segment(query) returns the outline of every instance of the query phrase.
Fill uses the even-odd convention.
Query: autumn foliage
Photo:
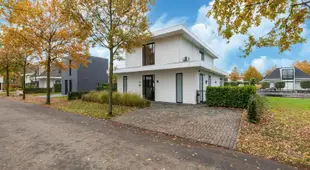
[[[244,80],[247,81],[251,81],[249,80],[254,79],[255,81],[255,83],[257,83],[261,81],[263,77],[262,76],[260,72],[253,66],[249,66],[249,67],[244,73]]]
[[[310,63],[308,61],[304,60],[305,61],[297,61],[293,66],[297,68],[310,75]]]

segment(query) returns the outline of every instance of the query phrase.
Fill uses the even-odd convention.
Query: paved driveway
[[[184,169],[221,170],[226,169],[230,170],[237,169],[251,170],[256,169],[273,170],[277,169],[286,170],[292,170],[292,167],[269,160],[215,147],[206,146],[188,141],[178,139],[172,140],[167,136],[149,132],[136,128],[131,128],[108,121],[89,118],[84,116],[60,111],[37,105],[7,100],[0,97],[0,170],[60,170],[105,169],[109,170],[132,169],[164,170]]]
[[[117,118],[114,120],[122,123],[136,126],[147,129],[161,132],[182,137],[212,144],[229,148],[236,148],[236,142],[242,111],[241,109],[236,109],[220,108],[208,107],[205,105],[183,105],[175,104],[157,103],[153,103],[151,107],[137,110]]]

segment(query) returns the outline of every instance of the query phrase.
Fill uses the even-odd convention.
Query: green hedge
[[[47,88],[25,88],[25,93],[27,94],[42,93],[47,93]],[[51,91],[52,93],[52,89],[51,87]]]
[[[310,87],[310,81],[301,81],[300,86],[304,89],[309,89]]]
[[[78,100],[82,98],[82,95],[89,93],[86,91],[84,92],[69,92],[68,96],[68,100]]]
[[[231,82],[224,82],[224,86],[239,86],[241,84],[245,85],[249,85],[249,82],[241,82],[233,81]]]
[[[208,106],[225,107],[246,108],[248,103],[249,98],[253,95],[256,94],[256,90],[255,86],[251,86],[235,87],[231,86],[217,87],[212,87],[208,86],[206,90],[206,102]]]
[[[252,95],[250,99],[249,100],[247,108],[247,117],[249,122],[254,123],[258,123],[265,107],[265,105],[266,101],[264,97],[257,95]]]
[[[285,82],[279,81],[281,82],[276,82],[275,85],[276,88],[279,89],[283,89],[285,86]]]
[[[132,93],[123,93],[113,92],[112,97],[112,104],[115,105],[120,105],[136,107],[146,107],[150,106],[150,102],[147,100],[141,97],[140,95]],[[104,103],[108,104],[109,100],[108,99],[108,92],[106,91],[101,91],[99,92],[91,92],[87,94],[82,96],[82,100],[84,101],[100,103]]]
[[[54,84],[54,87],[55,93],[61,92],[61,84]]]
[[[265,89],[270,88],[270,83],[268,82],[262,82],[262,89]]]

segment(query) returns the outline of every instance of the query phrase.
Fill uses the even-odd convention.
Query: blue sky
[[[152,31],[158,30],[180,24],[182,24],[186,26],[195,34],[208,46],[219,55],[219,59],[215,62],[216,66],[228,72],[230,72],[234,66],[237,66],[241,73],[251,65],[255,66],[258,70],[264,73],[266,69],[274,65],[281,67],[289,66],[298,60],[309,60],[310,52],[310,24],[305,24],[304,29],[303,36],[307,38],[308,42],[304,44],[300,44],[296,45],[289,51],[280,54],[277,48],[268,48],[256,49],[246,58],[240,58],[241,54],[242,54],[238,48],[244,45],[245,36],[241,35],[236,35],[231,39],[229,45],[225,39],[221,38],[217,33],[217,23],[211,18],[206,17],[206,13],[210,7],[210,1],[204,0],[157,0],[151,11],[148,15],[150,22],[150,27]],[[272,27],[272,23],[264,19],[262,23],[258,28],[254,28],[249,31],[255,35],[263,35]],[[107,50],[96,48],[91,50],[92,55],[107,57]],[[121,68],[122,63],[116,62]]]

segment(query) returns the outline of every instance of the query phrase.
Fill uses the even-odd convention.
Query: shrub
[[[266,101],[264,97],[257,95],[252,95],[250,99],[249,100],[247,108],[247,117],[249,122],[254,123],[258,123],[260,120],[261,115],[265,107],[265,105]]]
[[[140,95],[132,93],[123,93],[113,92],[112,97],[112,104],[115,105],[121,105],[135,107],[146,107],[150,105],[150,102],[147,100],[141,97]],[[106,91],[94,92],[94,91],[82,96],[82,100],[85,101],[91,102],[104,103],[108,104],[109,103],[108,96],[108,92]]]
[[[276,88],[279,89],[283,89],[285,86],[285,82],[276,82],[275,85]]]
[[[98,91],[108,90],[108,84],[106,83],[104,83],[100,85],[95,89]],[[112,91],[117,91],[117,84],[115,83],[113,83]]]
[[[212,87],[208,86],[206,90],[206,103],[209,105],[207,106],[226,107],[247,108],[248,101],[251,95],[256,94],[256,88],[253,86],[234,87],[232,86],[216,87]]]
[[[83,95],[89,93],[85,91],[86,92],[69,92],[68,96],[68,100],[76,100],[81,99]]]
[[[310,87],[310,81],[301,81],[301,83],[300,84],[301,88],[305,89],[309,89]]]
[[[54,87],[55,93],[61,92],[61,84],[54,84]]]
[[[254,78],[251,78],[249,84],[253,86],[255,86],[256,82]]]
[[[42,93],[47,93],[47,88],[25,88],[25,93],[27,94]],[[52,88],[51,91],[52,93]]]
[[[262,89],[265,89],[270,88],[270,83],[268,82],[262,82]]]

